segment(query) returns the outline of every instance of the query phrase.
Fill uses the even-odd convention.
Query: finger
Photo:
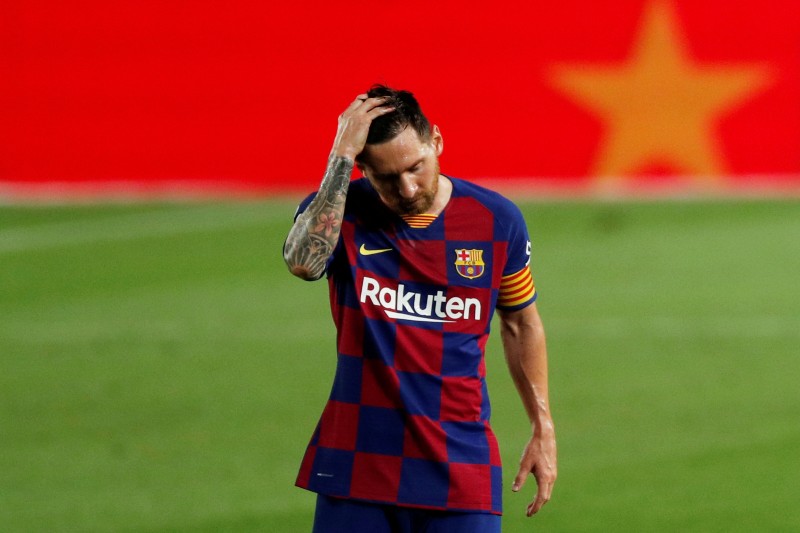
[[[374,109],[385,108],[386,106],[386,101],[390,98],[387,96],[380,96],[378,97],[368,98],[363,101],[359,109],[368,112],[376,110]]]
[[[371,120],[377,117],[391,112],[395,110],[395,108],[391,106],[379,106],[370,110],[367,115]]]
[[[540,507],[541,506],[537,507],[538,501],[538,499],[529,504],[526,510],[526,517],[530,517],[537,513]]]
[[[353,116],[357,113],[368,113],[378,107],[383,106],[387,97],[380,97],[368,98],[366,94],[363,94],[358,96],[342,114],[342,116]]]
[[[530,469],[525,465],[521,465],[515,478],[512,485],[512,492],[518,492],[522,488],[523,488],[528,476],[530,473]]]
[[[550,500],[552,492],[553,483],[542,483],[539,488],[536,496],[533,502],[527,507],[527,516],[531,516],[536,513]]]
[[[538,496],[534,500],[527,508],[527,512],[526,513],[528,517],[532,516],[541,510],[542,506],[548,501]]]
[[[541,508],[544,505],[545,501],[537,494],[536,498],[529,504],[526,511],[526,516],[530,517],[537,513]]]
[[[362,105],[364,101],[368,98],[368,95],[365,93],[358,95],[352,103],[348,106],[347,110],[352,110]]]

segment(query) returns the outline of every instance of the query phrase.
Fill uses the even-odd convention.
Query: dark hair
[[[366,144],[380,144],[394,138],[410,125],[417,133],[422,141],[430,140],[431,130],[430,123],[423,113],[417,101],[411,92],[403,90],[398,90],[379,84],[375,84],[368,91],[368,97],[389,96],[383,105],[394,107],[394,111],[376,118],[371,123]]]

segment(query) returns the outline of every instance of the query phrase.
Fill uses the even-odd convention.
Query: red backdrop
[[[198,184],[265,191],[313,189],[319,181],[336,126],[336,117],[355,95],[375,81],[413,90],[445,137],[442,171],[470,179],[505,179],[578,188],[593,184],[704,183],[798,185],[800,181],[800,3],[795,0],[645,0],[471,3],[454,1],[228,2],[206,0],[113,2],[94,0],[10,0],[3,3],[0,19],[0,185],[137,186],[153,189]]]

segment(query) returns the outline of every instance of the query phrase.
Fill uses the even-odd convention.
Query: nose
[[[398,183],[398,194],[402,197],[406,199],[413,199],[418,189],[418,186],[414,180],[410,176],[400,176]]]

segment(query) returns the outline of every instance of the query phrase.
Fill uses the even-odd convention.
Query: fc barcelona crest
[[[480,277],[485,272],[485,264],[482,258],[483,250],[475,249],[455,249],[456,257],[455,264],[457,273],[465,278],[472,279]]]

